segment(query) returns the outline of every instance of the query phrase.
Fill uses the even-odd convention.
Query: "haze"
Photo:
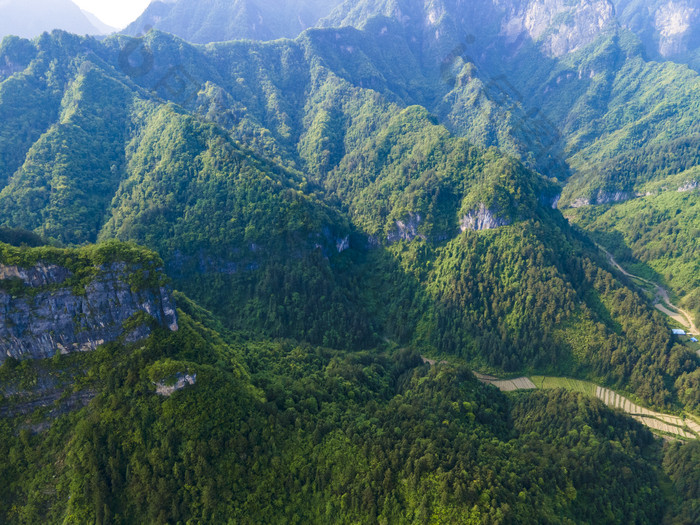
[[[149,4],[151,0],[73,0],[79,7],[97,16],[102,22],[119,29],[126,27],[131,22],[137,18],[146,8]]]

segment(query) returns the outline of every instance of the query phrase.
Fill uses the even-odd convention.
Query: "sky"
[[[103,22],[118,29],[122,29],[135,20],[146,8],[149,4],[151,0],[73,0],[79,7],[95,15]]]

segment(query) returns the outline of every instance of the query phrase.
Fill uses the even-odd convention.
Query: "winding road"
[[[598,244],[595,245],[606,254],[611,264],[625,276],[638,280],[649,285],[655,289],[657,299],[662,300],[654,305],[658,310],[670,317],[686,328],[688,335],[699,335],[698,330],[690,313],[675,305],[671,301],[667,290],[659,285],[653,282],[638,276],[631,274],[624,269],[605,248]]]

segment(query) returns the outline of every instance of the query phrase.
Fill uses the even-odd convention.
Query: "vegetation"
[[[600,268],[602,262],[594,247],[571,229],[551,207],[559,190],[557,184],[494,150],[483,150],[450,133],[424,108],[405,101],[431,95],[426,84],[409,85],[410,52],[402,62],[389,61],[385,53],[400,51],[399,39],[387,47],[354,30],[309,32],[297,40],[267,43],[233,42],[201,49],[155,31],[140,41],[154,56],[154,70],[136,79],[119,72],[117,55],[123,36],[100,43],[57,33],[33,43],[36,54],[23,81],[44,84],[45,106],[51,106],[49,70],[63,93],[58,118],[36,142],[0,194],[0,224],[23,228],[68,244],[113,239],[138,242],[159,253],[175,286],[215,313],[228,328],[266,337],[284,337],[339,349],[372,348],[385,338],[438,353],[452,354],[488,368],[578,376],[630,392],[661,408],[698,408],[678,387],[697,368],[697,357],[672,341],[660,315],[653,314],[643,300]],[[491,231],[473,231],[464,226],[465,216],[487,212],[502,226]],[[179,62],[184,91],[176,92],[161,83],[164,66]],[[143,88],[173,102],[150,97]],[[215,71],[229,69],[225,79]]]
[[[614,274],[588,234],[638,274],[669,286],[686,308],[698,314],[697,217],[699,78],[693,70],[668,62],[648,62],[632,32],[611,27],[573,53],[554,58],[533,41],[501,42],[464,34],[450,3],[416,1],[399,2],[406,16],[394,21],[395,1],[345,2],[331,19],[363,28],[312,29],[293,41],[238,41],[199,46],[155,30],[136,40],[119,34],[101,41],[55,32],[30,41],[7,37],[0,46],[0,264],[27,268],[42,263],[64,267],[76,292],[104,266],[124,262],[134,287],[162,285],[162,266],[178,289],[179,332],[155,327],[148,339],[134,343],[116,340],[88,354],[65,355],[30,363],[8,359],[0,369],[0,523],[672,523],[692,523],[698,514],[697,445],[661,444],[640,424],[590,398],[586,378],[668,411],[700,414],[700,359],[671,336],[666,318],[625,279]],[[182,1],[153,4],[142,21],[158,17],[161,27],[197,40],[280,35],[299,14],[299,1],[279,3]],[[424,365],[421,355],[450,356],[485,371],[571,377],[579,379],[536,379],[543,390],[507,396],[476,381],[466,365]],[[501,34],[501,22],[478,7],[471,22],[486,34]],[[0,297],[36,292],[18,278],[0,279]],[[621,204],[564,211],[580,225],[573,228],[555,207],[628,200]],[[133,66],[128,52],[140,53],[142,67]],[[330,4],[311,2],[314,17]]]
[[[111,344],[85,355],[62,356],[61,360],[18,367],[9,361],[0,372],[11,366],[15,382],[48,367],[57,374],[79,371],[67,388],[73,392],[93,392],[87,407],[59,415],[26,414],[0,420],[0,449],[6,459],[0,466],[5,493],[0,506],[0,521],[19,523],[49,522],[158,523],[187,521],[260,523],[422,523],[436,520],[474,522],[616,522],[631,516],[637,523],[658,523],[666,509],[658,474],[649,462],[660,461],[660,452],[651,435],[637,423],[608,411],[600,402],[559,390],[509,398],[477,382],[467,369],[446,365],[430,368],[414,353],[404,351],[393,354],[345,353],[286,342],[251,341],[217,332],[210,315],[180,296],[180,329],[176,334],[161,330],[137,345]],[[153,380],[165,372],[197,373],[197,383],[167,397],[156,395]],[[21,413],[22,401],[11,396],[4,399],[3,410]]]
[[[155,288],[165,284],[165,278],[162,273],[163,261],[158,255],[149,250],[131,243],[122,243],[114,240],[100,244],[87,246],[77,250],[44,246],[35,248],[11,246],[0,242],[0,265],[14,267],[21,269],[31,269],[39,264],[56,266],[66,271],[65,279],[59,283],[30,286],[18,278],[0,279],[0,288],[9,291],[12,295],[33,294],[59,287],[71,288],[78,293],[84,293],[85,286],[98,274],[114,264],[124,265],[130,285],[136,290]]]
[[[613,206],[583,208],[571,214],[573,220],[613,254],[616,260],[632,273],[669,287],[680,300],[679,305],[690,312],[696,321],[700,318],[700,213],[697,190],[682,192],[669,190],[664,192]]]

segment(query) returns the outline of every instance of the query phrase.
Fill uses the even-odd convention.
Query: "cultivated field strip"
[[[693,420],[689,418],[685,420],[686,426],[691,430],[700,436],[700,424],[697,423]]]
[[[535,376],[531,378],[523,377],[510,380],[504,380],[475,372],[475,376],[483,383],[495,386],[504,392],[510,392],[518,390],[528,390],[540,388],[563,388],[595,395],[599,399],[603,401],[607,406],[621,410],[649,428],[657,431],[687,439],[697,439],[700,435],[700,424],[690,419],[685,420],[681,417],[659,413],[640,406],[609,389],[584,381],[562,378]]]
[[[651,417],[633,415],[632,417],[646,426],[652,429],[666,433],[676,435],[688,439],[697,439],[696,435],[674,425],[670,425]]]
[[[619,409],[626,413],[631,415],[646,426],[652,429],[667,433],[676,435],[688,439],[697,439],[700,430],[700,426],[688,420],[684,420],[679,417],[655,412],[635,404],[628,399],[608,389],[597,386],[595,395],[610,407]]]
[[[504,392],[510,392],[518,390],[528,390],[537,388],[535,384],[528,378],[524,377],[508,380],[488,379],[483,376],[479,377],[477,376],[482,383],[490,384],[497,387],[500,390]]]

